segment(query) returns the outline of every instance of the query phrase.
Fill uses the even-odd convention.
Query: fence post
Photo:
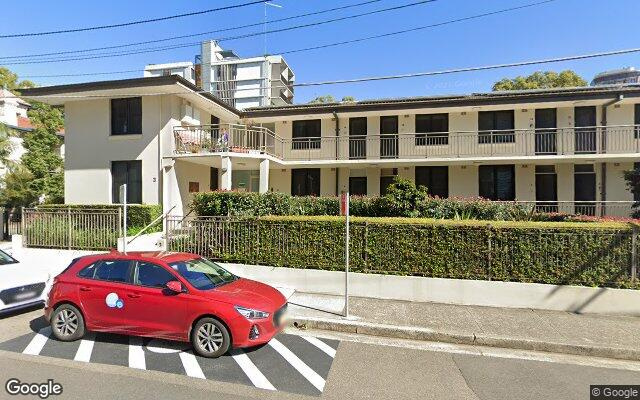
[[[487,246],[488,251],[487,264],[487,270],[488,280],[491,281],[492,279],[491,269],[492,267],[492,235],[493,231],[491,226],[488,227]]]
[[[25,208],[21,206],[21,222],[20,220],[21,226],[22,243],[25,248],[28,243],[26,236],[25,223],[26,216],[25,215]]]
[[[118,227],[118,231],[117,229],[118,235],[115,242],[116,242],[116,249],[117,251],[119,238],[123,237],[122,236],[122,210],[120,206],[117,207],[118,213],[118,221],[117,219]]]
[[[363,257],[364,261],[364,269],[368,271],[368,221],[365,221],[364,228],[364,238],[363,243],[364,241],[364,253]]]
[[[635,225],[632,228],[632,245],[631,268],[631,282],[635,285],[637,277],[637,252],[636,247],[637,243],[638,229]]]
[[[72,234],[71,215],[71,209],[70,206],[67,210],[68,233],[68,249],[71,250],[72,244]]]

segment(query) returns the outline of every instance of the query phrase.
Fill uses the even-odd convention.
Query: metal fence
[[[392,274],[461,279],[476,279],[615,287],[638,287],[637,255],[638,251],[637,231],[633,229],[548,228],[540,229],[506,228],[488,228],[484,226],[454,226],[448,225],[351,223],[350,262],[352,272]],[[217,260],[298,268],[308,268],[340,271],[344,269],[344,224],[338,220],[324,221],[286,221],[258,219],[171,217],[167,219],[167,242],[170,250],[192,252]]]
[[[526,206],[530,211],[534,211],[538,213],[555,213],[575,215],[599,217],[613,217],[628,218],[633,217],[638,208],[635,207],[636,202],[632,201],[610,201],[605,201],[515,201],[516,204],[520,204]]]
[[[122,216],[121,210],[105,209],[70,209],[43,210],[35,208],[24,208],[22,214],[23,246],[30,247],[93,250],[106,250],[117,247],[117,240],[121,236]]]

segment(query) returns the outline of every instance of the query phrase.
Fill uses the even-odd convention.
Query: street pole
[[[350,223],[349,200],[349,191],[343,193],[342,204],[343,212],[346,218],[345,245],[345,295],[344,317],[348,319],[349,313],[349,258],[350,230]]]
[[[126,250],[127,242],[127,186],[128,185],[124,184],[120,186],[120,199],[123,206],[123,253],[127,255],[127,248]]]

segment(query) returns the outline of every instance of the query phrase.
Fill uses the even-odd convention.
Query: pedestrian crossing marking
[[[61,358],[86,363],[99,363],[182,375],[200,379],[244,384],[265,390],[290,392],[299,394],[317,396],[322,393],[339,342],[287,334],[283,333],[266,345],[243,349],[232,349],[228,354],[216,359],[205,358],[195,354],[187,343],[167,341],[147,338],[104,333],[87,332],[83,339],[73,342],[61,342],[53,336],[50,327],[45,327],[37,332],[28,334],[0,343],[0,350],[8,350],[43,357]]]
[[[314,386],[321,392],[324,390],[325,380],[306,364],[292,352],[280,342],[274,338],[268,343],[272,347],[288,362]]]
[[[336,352],[337,351],[322,341],[314,337],[310,336],[301,336],[301,337],[321,350],[328,355],[333,358],[335,358]]]
[[[232,357],[238,364],[245,374],[255,386],[262,389],[271,390],[276,390],[276,389],[241,349],[237,349],[232,353]]]
[[[81,341],[78,349],[74,358],[75,361],[90,362],[91,354],[94,346],[95,334],[91,333],[87,333]]]
[[[50,327],[46,327],[37,332],[36,334],[28,345],[23,351],[24,354],[39,355],[52,333],[51,329]]]
[[[183,365],[186,374],[191,377],[203,379],[207,379],[206,378],[198,362],[196,357],[191,352],[179,352],[179,356]]]
[[[129,341],[129,367],[133,368],[146,370],[146,363],[144,351],[142,347],[142,338],[134,336],[130,336]]]

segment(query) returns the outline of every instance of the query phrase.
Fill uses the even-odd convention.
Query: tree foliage
[[[62,140],[56,135],[64,127],[63,113],[58,109],[42,103],[35,103],[28,114],[35,129],[24,136],[24,147],[26,151],[21,160],[22,165],[34,176],[28,186],[39,199],[43,198],[45,203],[59,203],[63,201],[64,192],[63,175],[63,163],[58,151]]]
[[[11,91],[19,90],[19,89],[35,87],[36,85],[32,81],[26,80],[19,81],[18,75],[12,72],[8,69],[4,67],[0,67],[0,87],[3,87]]]
[[[0,165],[6,167],[10,167],[9,157],[13,149],[13,146],[10,140],[10,136],[11,130],[6,124],[0,123]]]
[[[308,102],[310,103],[307,104],[319,104],[336,103],[338,102],[336,98],[332,95],[328,94],[329,95],[319,96]],[[352,102],[356,101],[354,97],[352,96],[344,96],[341,101],[342,102]]]
[[[30,206],[38,202],[38,195],[31,189],[30,184],[33,179],[33,176],[30,171],[23,166],[18,164],[12,167],[9,172],[2,178],[3,189],[0,193],[0,200],[4,206],[11,207]]]
[[[566,70],[559,73],[552,71],[539,71],[527,76],[518,76],[512,79],[504,78],[493,85],[493,91],[525,90],[530,89],[544,89],[548,88],[577,87],[586,86],[587,82],[572,70]]]

